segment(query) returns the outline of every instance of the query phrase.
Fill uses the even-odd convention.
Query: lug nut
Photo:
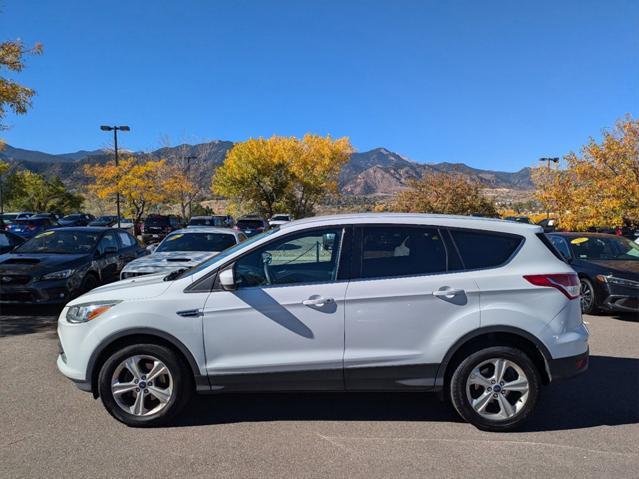
[[[139,388],[135,388],[135,391],[138,392],[141,390]]]
[[[491,380],[491,384],[495,384],[497,382],[494,380],[495,379]]]
[[[497,398],[498,396],[497,392],[496,394],[495,392],[493,395],[493,398]]]
[[[153,382],[151,381],[149,381],[148,384],[149,386],[153,386]]]
[[[144,393],[147,394],[148,394],[148,389],[144,389]]]
[[[138,383],[138,379],[134,379],[134,383],[137,384]]]
[[[500,385],[503,386],[504,384],[503,380],[502,382],[501,380]]]
[[[143,380],[147,379],[146,378],[146,376],[144,375],[140,378]]]
[[[492,391],[492,387],[488,387],[487,389],[488,391]]]

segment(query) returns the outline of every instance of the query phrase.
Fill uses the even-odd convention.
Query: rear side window
[[[483,231],[457,230],[451,229],[450,231],[455,243],[464,263],[465,269],[477,269],[497,267],[507,262],[523,241],[523,237]]]
[[[363,246],[361,260],[361,277],[366,278],[408,276],[445,272],[447,268],[446,248],[437,228],[421,227],[393,227],[364,227],[363,232]]]

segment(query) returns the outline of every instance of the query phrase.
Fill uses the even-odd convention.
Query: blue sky
[[[38,91],[32,110],[25,116],[7,118],[12,127],[1,135],[13,146],[56,153],[104,147],[109,141],[99,124],[129,124],[133,130],[120,140],[125,148],[145,150],[157,148],[167,136],[172,144],[220,139],[237,141],[256,136],[299,135],[309,132],[349,137],[359,152],[382,146],[420,162],[464,162],[472,166],[511,171],[534,164],[540,156],[559,156],[575,149],[626,114],[639,115],[639,1],[413,1],[403,0],[371,1],[270,1],[142,0],[112,2],[79,0],[0,0],[0,40],[20,37],[28,43],[43,42],[45,55],[28,59],[28,68],[16,78]]]

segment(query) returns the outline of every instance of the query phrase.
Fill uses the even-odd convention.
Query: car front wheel
[[[104,406],[113,417],[127,425],[138,427],[149,427],[164,424],[174,418],[189,400],[193,388],[190,371],[187,366],[175,352],[166,347],[153,344],[139,344],[125,347],[111,355],[102,366],[99,376],[99,392]]]
[[[534,409],[538,398],[540,378],[535,366],[526,354],[515,348],[498,346],[487,348],[474,353],[461,362],[454,372],[450,382],[450,392],[453,405],[462,418],[480,429],[490,431],[509,431],[517,428],[530,416]]]

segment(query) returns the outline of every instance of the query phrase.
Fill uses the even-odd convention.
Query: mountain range
[[[533,188],[529,167],[515,172],[505,172],[473,168],[463,163],[419,163],[408,159],[399,154],[383,148],[376,148],[365,152],[355,152],[340,173],[340,189],[344,194],[370,196],[390,195],[405,188],[410,180],[435,172],[456,172],[478,182],[486,189],[529,190]],[[5,145],[4,149],[0,151],[0,159],[16,164],[17,168],[27,169],[46,175],[56,175],[73,188],[86,184],[87,180],[83,173],[83,165],[91,163],[104,163],[113,156],[107,150],[80,151],[62,154],[53,154]],[[169,162],[190,157],[197,157],[196,161],[202,165],[211,167],[204,170],[212,173],[223,162],[227,152],[232,148],[233,143],[229,141],[214,141],[195,145],[185,144],[174,147],[164,147],[148,153],[132,153],[136,155],[146,155],[156,158],[167,158]],[[206,175],[200,179],[207,187],[210,183],[210,175]]]

